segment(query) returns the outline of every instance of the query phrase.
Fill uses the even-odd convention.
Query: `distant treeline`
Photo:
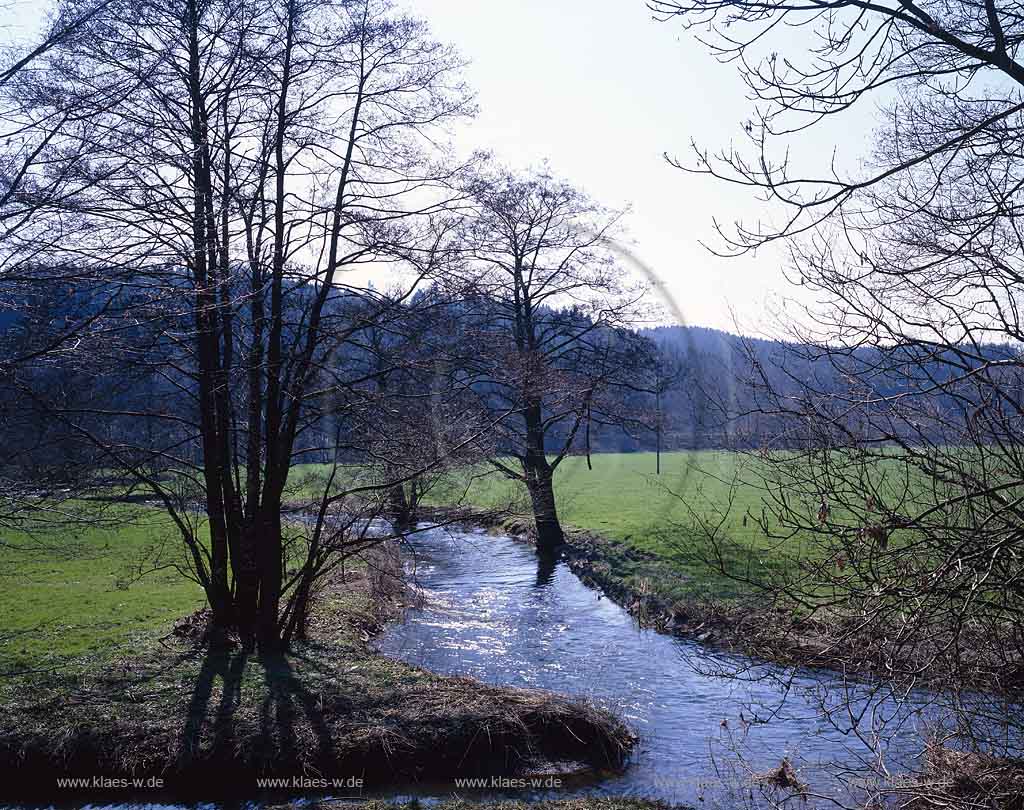
[[[705,327],[667,326],[640,331],[618,330],[614,342],[636,356],[635,384],[614,389],[616,421],[595,418],[573,438],[574,453],[697,449],[799,446],[803,441],[797,412],[806,412],[809,398],[847,402],[853,396],[863,403],[858,420],[873,400],[885,401],[906,392],[915,403],[914,424],[905,426],[907,435],[921,431],[922,422],[934,417],[938,431],[969,420],[976,401],[959,397],[948,383],[956,368],[945,355],[928,354],[921,347],[863,348],[849,351],[745,337]],[[428,420],[431,390],[442,381],[448,390],[473,376],[472,355],[489,316],[487,299],[446,301],[429,289],[401,305],[386,327],[368,318],[366,328],[351,330],[361,311],[381,306],[358,291],[341,291],[330,299],[324,328],[345,324],[346,339],[330,362],[347,368],[346,379],[363,379],[332,396],[359,397],[361,389],[370,394],[383,383],[400,392],[398,423]],[[160,329],[147,336],[146,318],[140,317],[132,335],[118,335],[139,354],[115,366],[91,363],[77,356],[67,364],[57,358],[20,372],[35,377],[33,388],[58,396],[63,407],[131,412],[145,410],[145,403],[160,402],[165,413],[188,413],[195,405],[187,374],[176,377],[159,355],[178,351],[169,340],[166,299],[161,302]],[[8,355],[23,352],[65,320],[81,321],[95,315],[99,306],[144,312],[154,304],[139,300],[137,293],[121,293],[115,308],[97,289],[65,287],[56,282],[50,295],[40,295],[16,311],[0,312],[0,349]],[[32,466],[64,457],[69,465],[75,464],[82,437],[54,422],[45,409],[9,388],[0,397],[0,408],[9,427],[6,460]],[[368,427],[350,403],[320,402],[310,406],[309,428],[323,436],[298,461],[320,462],[333,452],[357,460],[365,444],[359,434]],[[117,421],[123,438],[143,439],[146,432],[174,430],[166,423],[126,416]],[[1009,347],[988,346],[984,352],[1014,380],[1020,380],[1017,353]],[[553,311],[554,322],[579,330],[587,317],[567,308]],[[556,442],[566,437],[572,426],[555,424],[549,436]],[[294,322],[302,323],[303,310],[292,300]],[[181,447],[181,452],[199,457],[199,446]],[[110,418],[96,418],[96,424],[110,431]],[[506,451],[498,438],[491,450],[499,455]],[[477,379],[477,394],[487,384]]]

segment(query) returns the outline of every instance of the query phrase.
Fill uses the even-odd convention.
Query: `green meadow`
[[[555,490],[562,525],[587,530],[652,556],[655,560],[630,559],[627,553],[610,562],[628,579],[648,579],[657,589],[680,598],[690,595],[733,597],[743,590],[708,564],[706,533],[710,526],[731,542],[727,565],[749,571],[751,566],[770,567],[793,564],[793,558],[809,551],[799,540],[780,546],[779,541],[766,538],[761,529],[764,483],[756,458],[726,451],[663,452],[659,474],[654,453],[594,454],[589,461],[583,456],[567,457],[556,471]],[[508,508],[528,516],[530,504],[520,483],[477,469],[453,476],[430,495],[436,504],[459,502],[487,508]]]
[[[568,458],[558,467],[555,486],[562,525],[590,531],[614,541],[606,561],[624,578],[650,586],[671,597],[703,596],[730,598],[743,594],[743,588],[708,564],[706,528],[712,525],[730,543],[722,562],[743,575],[790,567],[816,549],[800,537],[781,541],[764,537],[761,526],[764,479],[753,456],[717,451],[663,453],[659,475],[653,453],[607,454]],[[174,566],[185,558],[180,540],[167,516],[159,508],[128,504],[103,507],[98,526],[71,523],[42,532],[0,530],[0,671],[42,666],[47,661],[112,650],[141,633],[165,632],[174,620],[205,604],[201,589]],[[481,466],[451,474],[431,491],[428,499],[435,504],[465,504],[508,509],[527,518],[531,510],[522,486]],[[294,469],[290,489],[292,498],[307,498],[322,486],[324,467],[308,465]],[[355,467],[344,476],[359,475]]]
[[[760,533],[750,520],[743,526],[743,514],[760,515],[762,478],[750,466],[750,460],[736,453],[707,451],[662,453],[660,474],[656,474],[656,456],[651,453],[594,454],[589,467],[585,456],[567,457],[556,471],[555,487],[560,517],[564,523],[632,543],[647,550],[663,551],[671,529],[690,523],[695,514],[710,518],[722,510],[730,511],[729,529],[753,544],[759,540]],[[433,496],[440,500],[458,497],[464,490],[466,503],[488,507],[511,505],[528,509],[525,491],[518,483],[494,474],[479,476],[468,473],[456,477]],[[729,486],[737,476],[742,476],[748,484],[732,492]]]
[[[773,573],[794,571],[802,561],[819,557],[823,547],[812,538],[791,533],[778,524],[769,503],[777,502],[778,492],[768,495],[764,462],[752,455],[725,451],[663,452],[659,474],[654,453],[599,454],[567,458],[556,470],[555,493],[563,526],[586,530],[616,542],[607,551],[609,564],[620,576],[673,598],[700,597],[731,599],[747,593],[747,586],[722,573],[722,569],[746,579],[760,579]],[[507,508],[527,517],[531,510],[523,485],[478,467],[453,476],[430,495],[435,503],[462,503],[489,508]],[[871,462],[871,486],[889,502],[927,496],[928,485],[896,458],[890,463],[883,458]],[[789,505],[813,519],[820,506],[820,497],[809,478],[805,488],[795,483],[784,493]],[[829,517],[832,522],[845,523],[843,511],[836,506]],[[837,455],[831,463],[840,465],[860,463]],[[889,543],[898,544],[904,539],[895,533]],[[861,525],[851,515],[847,525]]]
[[[0,529],[0,569],[3,573],[0,591],[0,671],[42,667],[68,657],[108,652],[128,644],[135,635],[160,629],[204,604],[202,590],[171,566],[182,558],[180,541],[166,515],[154,508],[119,506],[115,514],[108,508],[96,512],[97,526],[70,520],[60,528],[31,532]]]
[[[159,508],[136,505],[107,506],[97,508],[96,525],[75,521],[43,531],[0,530],[0,671],[43,668],[72,657],[107,653],[131,642],[133,637],[167,631],[174,620],[205,604],[201,589],[174,566],[184,559],[181,541],[168,517]],[[743,470],[743,457],[728,453],[663,453],[661,475],[656,475],[654,454],[605,454],[592,456],[592,470],[582,457],[567,458],[559,469],[556,485],[561,517],[566,525],[587,529],[656,555],[669,566],[654,573],[643,567],[635,575],[656,576],[671,585],[725,592],[729,587],[695,561],[684,527],[692,523],[692,509],[711,515],[730,500],[727,482]],[[484,506],[512,506],[515,511],[529,513],[524,493],[518,485],[498,476],[468,471],[451,477],[430,494],[435,503],[459,501]],[[760,494],[754,485],[734,491],[729,528],[754,548],[767,548],[753,519],[743,526],[743,513],[760,514]],[[318,480],[319,468],[308,466],[294,470],[292,481],[296,495],[307,494]]]
[[[662,453],[659,473],[655,453],[613,453],[592,455],[589,464],[585,456],[569,456],[557,467],[554,490],[563,527],[587,530],[615,542],[616,549],[608,549],[611,564],[627,579],[642,580],[673,597],[696,596],[733,599],[746,589],[719,571],[719,563],[744,576],[790,569],[808,554],[816,554],[815,545],[803,537],[766,537],[761,525],[764,519],[773,531],[771,509],[765,510],[765,472],[758,457],[736,452],[705,450]],[[431,505],[464,505],[506,511],[530,519],[531,511],[525,488],[484,463],[450,473],[433,486],[426,499]],[[294,470],[290,481],[291,493],[301,500],[319,495],[328,468],[323,465],[305,465]],[[708,531],[727,541],[721,548],[721,560],[709,564]],[[816,495],[804,493],[802,507],[812,512],[818,509]],[[334,480],[337,486],[359,474],[359,468],[351,468]]]

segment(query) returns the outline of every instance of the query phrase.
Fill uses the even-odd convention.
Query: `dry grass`
[[[991,757],[976,753],[960,751],[932,742],[926,748],[924,774],[899,787],[898,792],[904,799],[901,805],[909,810],[973,810],[1024,810],[1024,761]]]
[[[250,795],[258,775],[362,775],[370,786],[449,776],[513,774],[547,761],[574,761],[595,768],[618,768],[635,740],[622,722],[589,704],[538,691],[487,686],[467,678],[443,677],[375,654],[365,642],[401,604],[393,556],[384,555],[351,570],[320,597],[308,640],[287,656],[248,658],[239,648],[206,649],[193,645],[194,621],[179,635],[144,638],[131,654],[84,660],[65,671],[0,683],[4,721],[0,728],[0,773],[6,792],[53,794],[56,777],[105,774],[117,777],[160,774],[172,793]]]
[[[779,766],[764,773],[755,774],[754,781],[761,784],[788,791],[796,795],[806,796],[809,787],[799,779],[796,771],[788,759],[784,757],[781,761]]]

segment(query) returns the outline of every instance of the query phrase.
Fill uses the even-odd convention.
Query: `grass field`
[[[707,451],[662,453],[660,476],[655,474],[655,457],[654,453],[598,454],[591,456],[592,469],[588,469],[586,459],[580,456],[567,458],[557,469],[555,483],[560,518],[565,523],[624,540],[651,551],[665,551],[665,529],[691,520],[691,509],[709,517],[729,503],[728,483],[738,474],[749,480],[749,485],[737,490],[731,506],[730,530],[755,544],[761,535],[749,519],[746,528],[741,524],[744,512],[760,515],[760,477],[748,467],[750,460],[736,453]],[[497,506],[515,502],[526,505],[525,492],[518,483],[495,475],[474,479],[466,493],[466,501],[481,506]],[[458,494],[470,479],[463,477],[434,496],[442,500]]]
[[[760,524],[763,518],[771,525],[771,513],[763,511],[764,478],[756,458],[735,452],[708,450],[662,453],[660,474],[656,472],[655,453],[606,453],[592,455],[590,468],[583,456],[567,457],[556,471],[555,490],[561,524],[592,532],[656,556],[660,566],[624,573],[629,578],[657,579],[660,588],[680,597],[690,595],[732,597],[744,592],[735,582],[723,576],[703,560],[708,547],[701,547],[703,525],[715,525],[733,547],[725,551],[729,565],[749,572],[754,565],[766,569],[789,567],[806,554],[814,552],[811,545],[798,538],[783,542],[765,537]],[[451,474],[434,486],[426,501],[434,505],[465,505],[504,509],[530,516],[529,503],[524,486],[495,472],[489,465],[481,465]],[[290,482],[294,498],[318,497],[326,466],[304,465],[294,470]]]
[[[167,517],[157,508],[124,505],[116,508],[131,521],[121,526],[68,528],[30,536],[20,532],[0,531],[0,671],[40,666],[44,661],[114,648],[135,634],[163,627],[205,603],[200,588],[165,563],[182,558],[180,543]],[[556,472],[556,496],[563,525],[588,530],[619,543],[620,549],[647,551],[655,560],[636,561],[627,553],[614,555],[613,565],[626,579],[647,581],[671,597],[698,595],[730,598],[744,591],[705,562],[700,533],[693,528],[700,520],[716,521],[727,512],[720,529],[738,546],[728,563],[745,571],[790,566],[814,549],[795,539],[783,544],[765,537],[761,529],[763,482],[756,459],[731,452],[699,451],[662,454],[660,474],[655,474],[655,454],[594,454],[590,470],[584,457],[568,457]],[[520,485],[496,474],[479,475],[479,468],[455,475],[429,495],[434,504],[464,503],[488,507],[508,507],[529,516],[527,495]],[[323,471],[315,464],[292,471],[293,498],[311,495]]]
[[[789,557],[807,552],[799,542],[787,545],[785,559],[775,541],[764,537],[761,528],[763,481],[755,459],[736,453],[716,451],[662,453],[660,474],[656,474],[656,459],[654,453],[598,454],[592,456],[590,470],[584,457],[568,457],[556,471],[555,490],[562,525],[589,530],[654,555],[665,564],[649,574],[663,580],[676,574],[676,581],[657,584],[680,596],[696,593],[727,597],[740,593],[736,585],[713,570],[701,559],[705,551],[699,547],[701,531],[695,529],[703,520],[715,524],[744,550],[730,562],[737,566],[770,566],[791,564]],[[457,477],[431,495],[436,503],[450,503],[457,500],[483,507],[513,506],[525,514],[530,512],[525,492],[519,483],[494,475],[475,476],[469,473]]]
[[[71,524],[44,532],[0,531],[0,672],[42,668],[66,658],[114,650],[136,635],[167,627],[172,621],[205,604],[199,587],[165,564],[181,558],[181,544],[168,518],[157,508],[125,505],[112,515],[108,506],[102,526]],[[589,472],[583,458],[568,458],[559,472],[558,493],[563,520],[674,558],[661,531],[672,521],[685,519],[685,508],[665,488],[684,489],[690,498],[708,484],[698,485],[699,470],[716,466],[723,475],[733,472],[737,456],[709,453],[687,454],[676,453],[663,456],[663,475],[654,478],[654,456],[649,454],[595,456]],[[469,493],[469,501],[489,505],[522,499],[523,493],[504,479],[490,476],[476,480]],[[293,481],[299,485],[317,474],[314,467],[296,469]],[[453,498],[465,482],[456,479],[437,499]]]
[[[168,518],[157,508],[125,505],[105,518],[128,519],[122,526],[69,526],[39,534],[0,529],[0,672],[42,667],[65,658],[113,650],[140,633],[150,633],[205,604],[199,587],[165,564],[181,558],[180,543]],[[677,527],[690,521],[690,508],[711,513],[729,499],[725,482],[741,470],[741,457],[727,452],[664,453],[661,476],[656,476],[654,454],[603,454],[592,457],[593,469],[588,470],[584,458],[568,458],[559,469],[556,486],[563,523],[587,529],[656,554],[682,576],[677,583],[726,593],[729,587],[696,563]],[[517,503],[526,512],[525,493],[514,483],[494,475],[473,479],[465,501],[481,505]],[[759,491],[753,486],[736,491],[729,528],[754,548],[764,546],[754,519],[742,526],[743,511],[760,514]],[[470,481],[458,477],[433,495],[435,502],[456,499]],[[296,469],[293,482],[300,484],[317,473],[314,467]]]
[[[562,525],[590,531],[617,542],[619,548],[607,550],[617,574],[643,589],[649,585],[670,599],[695,596],[731,599],[750,591],[746,586],[722,574],[721,568],[747,579],[761,580],[772,573],[795,573],[804,561],[821,560],[836,552],[821,538],[793,532],[777,522],[780,497],[809,524],[816,521],[822,498],[819,487],[825,480],[822,469],[794,456],[783,478],[785,489],[768,492],[765,476],[779,484],[779,471],[765,469],[766,462],[752,455],[721,450],[663,453],[658,475],[654,453],[593,454],[590,469],[585,457],[568,457],[556,470],[555,493]],[[430,495],[436,504],[462,503],[491,508],[510,508],[528,518],[531,509],[523,485],[479,468],[456,475]],[[870,491],[890,505],[899,504],[911,512],[935,503],[931,480],[896,455],[889,459],[883,454],[869,461]],[[865,520],[840,506],[866,496],[849,489],[864,462],[837,453],[829,462],[845,490],[833,500],[828,525],[857,530]],[[897,530],[887,537],[890,549],[915,539],[915,534]],[[651,554],[655,560],[633,561],[621,546]],[[711,532],[722,542],[709,543]]]
[[[203,605],[202,589],[173,569],[159,566],[177,555],[180,547],[168,518],[159,509],[124,506],[116,516],[108,513],[104,517],[127,520],[123,525],[77,526],[30,534],[0,529],[0,671],[45,667],[48,661],[117,648],[137,633],[161,627]]]

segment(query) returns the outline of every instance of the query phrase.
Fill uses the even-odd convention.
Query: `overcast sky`
[[[782,253],[762,251],[755,257],[721,260],[700,246],[700,241],[715,241],[711,218],[727,223],[772,215],[746,192],[674,169],[664,161],[664,152],[686,155],[691,138],[713,149],[728,145],[752,111],[734,66],[719,64],[677,21],[657,22],[641,0],[476,0],[405,0],[417,15],[428,19],[437,38],[455,44],[470,61],[466,78],[478,90],[479,118],[456,135],[461,145],[492,150],[505,161],[522,168],[548,159],[552,169],[609,206],[633,205],[628,225],[636,254],[659,275],[688,323],[734,330],[734,314],[744,332],[762,331],[766,306],[779,309],[781,297],[794,293],[782,277]],[[864,150],[873,112],[865,112],[804,144],[802,158],[828,165],[834,148],[855,163]],[[788,47],[799,49],[803,43],[793,39]]]

